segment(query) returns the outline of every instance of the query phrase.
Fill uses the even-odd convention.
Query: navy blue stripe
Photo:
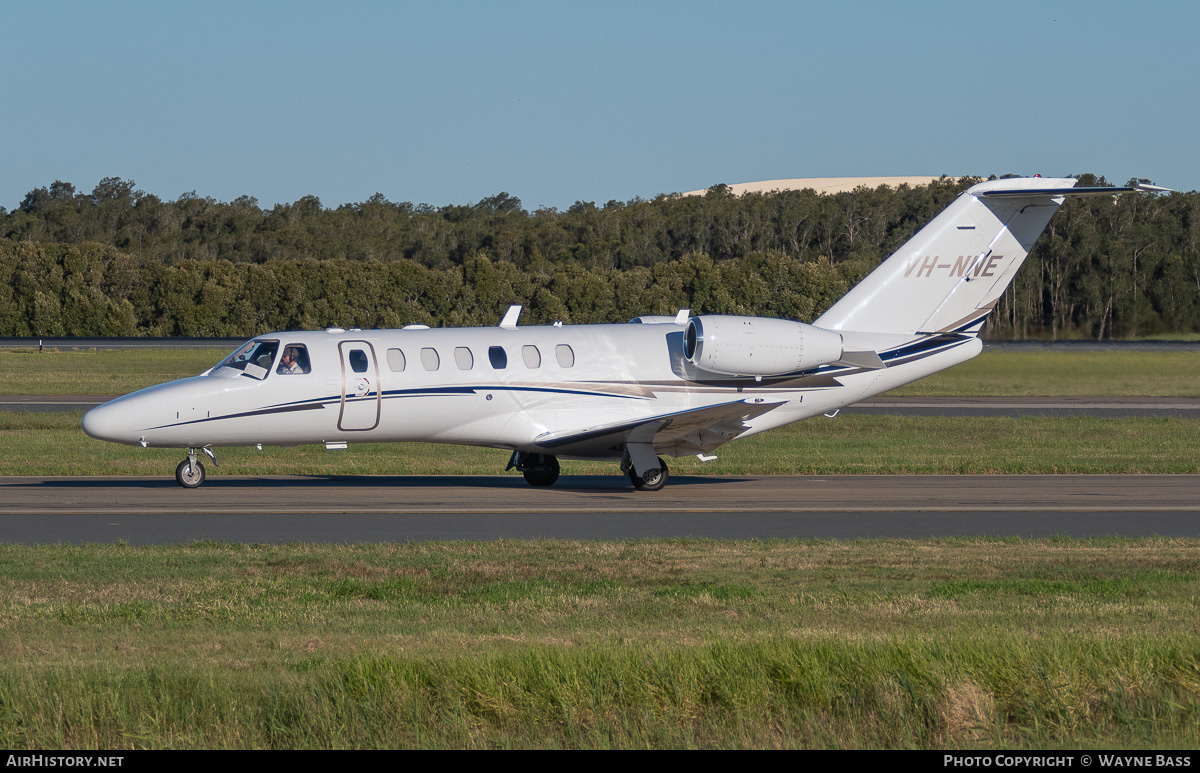
[[[976,324],[980,321],[976,320],[951,333],[930,336],[922,339],[904,344],[890,350],[879,352],[880,359],[886,362],[904,359],[920,354],[932,353],[940,349],[952,348],[975,336],[963,335],[960,331]],[[862,369],[854,366],[836,365],[824,365],[813,371],[805,371],[789,374],[784,378],[807,373],[815,373],[827,376],[835,376],[839,374],[856,372]]]
[[[477,393],[474,388],[466,387],[434,387],[430,388],[399,390],[385,390],[382,395],[386,398],[391,397],[432,395],[439,396],[462,395],[469,395]]]
[[[312,410],[323,409],[323,405],[298,405],[292,406],[273,407],[234,414],[230,414],[187,421],[147,428],[153,430],[173,427],[177,427],[206,422],[245,417]]]
[[[909,358],[919,354],[929,354],[941,350],[952,348],[968,340],[974,336],[966,336],[956,333],[938,335],[902,345],[894,349],[878,353],[882,361],[892,362]],[[834,376],[844,373],[857,372],[860,368],[838,365],[828,365],[817,369],[816,373],[828,376]]]
[[[397,397],[435,395],[475,394],[492,391],[531,392],[578,395],[596,397],[612,397],[626,399],[643,400],[647,398],[639,396],[615,394],[596,390],[570,389],[495,385],[481,385],[472,387],[460,387],[428,388],[397,390],[385,390],[384,397]]]
[[[918,354],[928,353],[941,349],[950,348],[964,342],[969,339],[959,334],[946,334],[932,337],[888,351],[879,354],[882,360],[887,361],[905,358]]]
[[[479,386],[437,387],[390,390],[383,391],[383,399],[423,396],[467,396],[492,391],[533,392],[601,397],[611,397],[623,399],[646,400],[645,396],[615,394],[607,392],[594,390],[509,386],[489,385]],[[341,395],[333,395],[274,405],[269,407],[295,406],[318,403],[338,403],[341,399]]]
[[[961,333],[971,328],[982,325],[990,314],[989,312],[974,320],[967,323],[952,332]]]
[[[623,399],[643,400],[648,399],[643,396],[615,394],[608,392],[593,390],[577,390],[533,387],[507,386],[476,387],[476,391],[522,391],[567,394],[598,397],[611,397]]]

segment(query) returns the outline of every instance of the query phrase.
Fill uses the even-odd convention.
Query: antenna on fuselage
[[[509,306],[498,325],[502,328],[513,329],[517,328],[517,322],[522,310],[523,306],[514,304]]]

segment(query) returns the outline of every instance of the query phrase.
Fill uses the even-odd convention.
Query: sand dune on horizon
[[[848,177],[784,179],[732,184],[728,186],[735,195],[742,195],[746,193],[764,193],[774,191],[813,189],[819,193],[830,194],[853,190],[861,186],[873,188],[883,185],[895,188],[904,183],[914,187],[928,184],[941,176],[892,176],[890,177]],[[704,195],[708,189],[701,189],[680,194],[685,196]]]

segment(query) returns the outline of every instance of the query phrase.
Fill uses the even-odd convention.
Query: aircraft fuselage
[[[775,408],[748,421],[739,437],[835,410],[975,356],[981,347],[977,338],[966,336],[929,336],[885,352],[890,367],[877,371],[837,365],[761,378],[730,376],[701,371],[686,360],[683,349],[684,324],[631,324],[470,328],[282,332],[257,337],[252,341],[277,344],[269,366],[252,374],[225,364],[199,376],[136,391],[90,411],[83,422],[87,434],[104,440],[151,447],[204,447],[410,441],[457,443],[532,452],[549,452],[538,440],[565,426],[585,430],[735,401],[755,401]],[[553,447],[558,456],[619,458],[624,450],[607,436]],[[696,438],[658,451],[679,456],[711,450],[732,437]],[[303,347],[309,359],[308,373],[279,373],[280,355],[289,347]]]

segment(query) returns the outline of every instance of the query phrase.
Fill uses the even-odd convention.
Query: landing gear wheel
[[[193,489],[198,487],[205,481],[206,475],[204,467],[199,461],[193,461],[185,458],[177,467],[175,475],[179,485],[185,488]]]
[[[644,476],[639,476],[631,465],[628,473],[633,486],[637,489],[643,491],[658,491],[666,485],[669,475],[668,467],[662,457],[658,457],[659,468],[648,470]]]
[[[528,484],[537,487],[547,487],[553,485],[558,479],[560,472],[560,466],[556,457],[549,455],[541,455],[529,454],[524,462],[523,476]]]

